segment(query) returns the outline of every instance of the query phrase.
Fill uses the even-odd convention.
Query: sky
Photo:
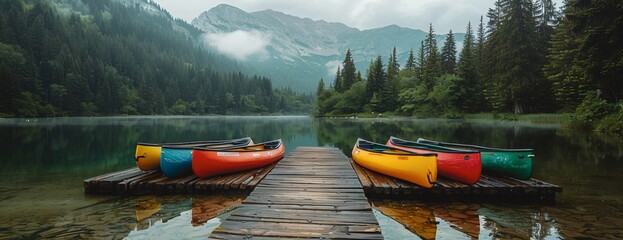
[[[437,34],[444,34],[451,30],[455,32],[465,32],[468,20],[477,25],[482,15],[486,15],[487,10],[493,6],[493,0],[230,0],[226,1],[220,0],[152,0],[160,5],[175,17],[180,18],[190,23],[196,17],[205,11],[220,4],[226,4],[234,6],[248,12],[254,12],[269,9],[300,17],[331,22],[340,22],[352,27],[362,30],[382,27],[393,24],[405,27],[427,31],[431,22]],[[554,0],[558,8],[562,5],[562,0]]]

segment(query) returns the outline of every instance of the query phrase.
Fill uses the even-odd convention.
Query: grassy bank
[[[520,121],[538,123],[556,123],[565,124],[569,121],[571,114],[567,113],[554,113],[532,114],[519,114],[497,113],[480,113],[478,114],[468,114],[464,115],[464,119],[484,119],[497,120]]]
[[[468,114],[453,116],[450,117],[446,116],[430,116],[426,117],[416,116],[410,116],[398,115],[391,113],[374,114],[370,113],[358,113],[356,114],[333,115],[323,116],[329,118],[384,118],[400,117],[403,118],[437,118],[460,119],[494,120],[515,121],[538,123],[549,123],[547,124],[555,123],[564,124],[568,123],[571,116],[569,113],[558,113],[536,114],[522,114],[520,115],[504,113],[490,113]]]

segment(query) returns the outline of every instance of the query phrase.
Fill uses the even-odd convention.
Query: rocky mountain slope
[[[357,69],[365,76],[369,62],[380,54],[386,62],[392,49],[396,46],[399,63],[404,64],[411,49],[417,50],[427,34],[425,31],[401,27],[394,25],[368,30],[360,30],[341,23],[334,23],[306,18],[302,18],[271,10],[248,13],[233,6],[221,4],[203,13],[192,21],[193,25],[206,32],[204,39],[209,45],[241,62],[252,62],[259,74],[266,75],[274,79],[277,86],[288,86],[297,91],[314,92],[320,78],[324,78],[326,82],[332,82],[338,65],[342,62],[347,49],[351,49]],[[456,44],[460,48],[464,34],[455,34]],[[441,48],[446,35],[437,35],[438,46]]]

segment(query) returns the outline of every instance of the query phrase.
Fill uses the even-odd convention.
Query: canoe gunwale
[[[357,149],[363,150],[363,151],[381,154],[393,155],[400,156],[437,156],[437,154],[435,153],[418,153],[389,146],[373,142],[360,138],[357,139],[356,145]],[[397,150],[405,152],[409,154],[403,154],[383,152],[382,150],[376,150],[372,149],[362,148],[360,144],[362,141],[370,144],[371,145],[376,145],[384,147],[390,150]]]
[[[424,139],[425,138],[418,138],[417,143],[428,145],[441,146],[451,148],[455,147],[470,148],[480,152],[487,152],[491,151],[496,152],[532,152],[535,150],[533,149],[511,149],[497,148],[487,147],[476,145],[465,144],[455,143],[442,142]]]
[[[149,146],[154,147],[161,147],[165,146],[170,147],[174,146],[187,145],[194,145],[211,144],[215,144],[223,142],[227,142],[240,141],[246,139],[252,139],[249,137],[245,137],[243,138],[236,139],[218,140],[198,141],[181,142],[173,143],[151,143],[139,142],[135,145]]]
[[[244,146],[230,146],[219,148],[210,148],[198,147],[194,147],[193,150],[202,151],[224,152],[254,152],[271,151],[276,150],[283,145],[283,141],[280,139],[275,139],[277,140],[273,140],[256,144]],[[236,151],[236,149],[252,147],[263,145],[267,146],[266,145],[274,142],[278,142],[278,144],[267,149],[262,149],[246,151]]]
[[[217,140],[213,142],[204,144],[185,144],[167,145],[169,144],[162,145],[163,150],[164,149],[183,149],[192,150],[200,146],[203,147],[208,147],[216,145],[229,144],[234,144],[230,146],[224,146],[227,147],[239,147],[247,145],[251,142],[251,138],[249,137],[244,137],[246,138],[242,138],[230,140]]]
[[[436,148],[430,148],[425,146],[421,146],[404,144],[404,143],[411,143],[421,145],[432,145],[430,144],[426,144],[402,139],[392,136],[391,135],[389,141],[394,145],[403,147],[416,149],[429,151],[434,152],[446,153],[457,154],[467,154],[480,153],[480,151],[474,150],[457,149],[436,145],[433,146]]]

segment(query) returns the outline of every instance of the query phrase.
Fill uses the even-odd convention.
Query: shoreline
[[[511,114],[483,113],[477,114],[466,114],[459,118],[433,117],[404,116],[396,115],[384,115],[380,114],[376,116],[369,114],[356,114],[345,116],[334,116],[312,117],[316,119],[376,119],[399,120],[413,120],[417,119],[419,120],[434,119],[454,121],[475,120],[498,120],[502,122],[523,122],[541,124],[557,124],[564,125],[569,121],[571,114],[567,113],[556,113],[534,114],[523,114],[519,115]]]

